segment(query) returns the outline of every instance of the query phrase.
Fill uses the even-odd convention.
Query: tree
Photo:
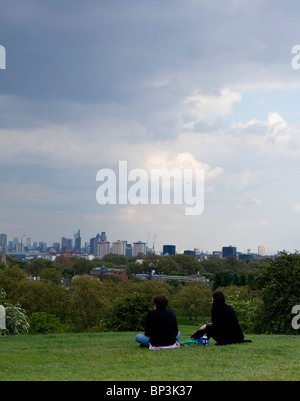
[[[102,283],[98,280],[87,277],[79,277],[74,279],[68,291],[68,304],[66,320],[70,324],[72,329],[76,331],[86,331],[92,328],[100,326],[102,321],[106,316],[110,309],[110,306],[105,294]]]
[[[26,282],[26,273],[17,266],[9,266],[4,269],[0,269],[0,287],[1,289],[2,287],[6,294],[8,302],[16,303],[17,301],[15,294],[20,283],[25,282]]]
[[[107,325],[110,330],[123,331],[139,331],[145,329],[146,316],[149,311],[153,308],[152,299],[149,295],[136,292],[132,292],[119,301],[114,307],[112,311],[108,320]]]
[[[54,265],[53,261],[44,259],[45,258],[35,258],[31,260],[30,261],[26,268],[26,272],[30,274],[31,276],[36,277],[40,276],[41,272],[46,268],[50,268]]]
[[[178,310],[184,310],[189,316],[191,321],[194,316],[196,322],[200,316],[209,316],[210,304],[212,293],[210,287],[202,282],[198,281],[196,282],[186,283],[172,299],[172,307]]]
[[[172,256],[167,255],[162,257],[161,257],[158,262],[156,270],[157,270],[157,273],[168,274],[172,271],[180,270],[179,269],[179,267],[176,262]]]
[[[260,290],[263,304],[258,310],[256,322],[256,328],[257,332],[266,333],[297,334],[297,332],[292,328],[291,323],[292,318],[291,313],[292,307],[300,303],[300,258],[296,253],[292,254],[281,252],[275,260],[269,260],[269,264],[266,268],[254,281],[252,285],[252,289]]]
[[[47,282],[51,282],[58,285],[59,284],[61,283],[62,275],[60,271],[57,268],[53,267],[49,267],[51,268],[46,268],[41,271],[40,276],[41,281]]]
[[[54,314],[64,321],[67,301],[67,292],[66,288],[60,285],[57,285],[52,282],[34,281],[29,281],[25,280],[18,285],[15,295],[16,300],[26,311],[29,317],[36,312],[44,312]]]

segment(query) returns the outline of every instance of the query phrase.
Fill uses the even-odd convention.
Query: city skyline
[[[177,243],[165,243],[159,246],[155,243],[156,235],[153,239],[152,244],[149,240],[149,234],[146,241],[137,240],[133,241],[129,241],[126,239],[109,239],[105,232],[98,233],[86,240],[80,237],[80,229],[73,233],[73,237],[62,237],[56,241],[48,242],[41,240],[35,240],[23,234],[20,238],[14,236],[11,240],[6,233],[0,233],[0,246],[5,243],[10,252],[24,252],[25,249],[35,249],[44,248],[45,251],[51,248],[56,250],[58,252],[64,252],[69,251],[79,253],[83,250],[89,248],[89,252],[87,253],[103,256],[108,253],[126,254],[126,247],[127,245],[131,246],[135,244],[141,244],[145,245],[142,253],[146,254],[148,250],[165,254],[164,249],[173,249],[177,253],[182,253],[185,251],[193,251],[200,252],[204,254],[211,254],[221,252],[226,247],[235,249],[236,253],[263,255],[273,255],[280,251],[286,251],[283,249],[270,253],[265,243],[259,244],[257,245],[256,249],[247,248],[242,250],[237,248],[234,244],[223,244],[221,248],[216,248],[209,250],[204,250],[196,246],[187,247],[183,249],[178,249]],[[99,244],[107,245],[107,250],[102,254],[99,250]],[[79,239],[79,243],[76,246],[76,239]],[[95,243],[92,245],[92,240]]]
[[[300,3],[251,0],[178,1],[174,0],[143,2],[132,0],[121,2],[98,1],[76,2],[70,0],[45,2],[15,0],[1,5],[0,26],[0,48],[2,52],[0,75],[0,230],[10,237],[25,235],[49,243],[57,241],[61,236],[72,237],[78,226],[85,240],[105,229],[109,238],[147,241],[153,244],[154,236],[158,248],[167,243],[176,244],[178,249],[199,248],[209,252],[228,244],[235,245],[240,251],[255,250],[265,242],[269,254],[285,249],[291,253],[299,249],[300,194],[299,189],[300,136],[300,60],[299,15]],[[186,196],[197,180],[192,176],[176,187],[176,199],[167,204],[152,195],[151,172],[158,170],[170,172],[176,170],[204,173],[204,205],[194,210],[195,215],[186,215],[195,207]],[[116,204],[105,204],[105,185],[97,180],[99,171],[112,175],[111,196]],[[120,164],[126,164],[127,176],[117,174]],[[129,191],[120,192],[120,181]]]

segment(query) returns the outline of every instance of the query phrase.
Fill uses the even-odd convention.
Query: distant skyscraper
[[[133,250],[132,245],[127,243],[126,248],[126,257],[130,258],[131,256],[132,258],[132,254]]]
[[[21,243],[25,248],[26,244],[26,237],[24,234],[21,238]]]
[[[80,230],[78,230],[77,233],[74,234],[74,249],[76,252],[77,253],[81,253],[81,241]]]
[[[73,240],[71,239],[67,239],[69,238],[62,237],[61,244],[61,251],[64,252],[68,251],[72,251],[73,247]]]
[[[174,245],[163,245],[163,255],[167,254],[170,255],[175,255],[176,253],[176,246]]]
[[[235,256],[236,256],[236,247],[230,246],[226,247],[223,247],[222,250],[222,257],[224,258],[232,255]]]
[[[146,255],[146,246],[147,244],[140,241],[138,242],[133,243],[133,256],[138,256],[139,253]]]
[[[58,242],[54,242],[53,244],[53,248],[54,248],[56,252],[59,252],[60,248],[60,243]]]
[[[107,242],[98,242],[97,245],[97,256],[101,257],[101,258],[110,253],[110,243],[106,241]]]
[[[106,242],[107,241],[107,237],[105,232],[102,232],[100,236],[100,242]]]
[[[97,241],[96,237],[92,237],[94,238],[90,238],[90,244],[89,251],[91,255],[97,255]]]
[[[4,245],[6,250],[7,244],[7,234],[3,233],[1,234],[0,235],[0,247],[2,250],[3,243]]]
[[[112,242],[112,254],[123,255],[125,256],[126,254],[126,249],[127,241],[115,241],[117,242]]]
[[[263,245],[258,246],[258,254],[261,256],[265,256],[266,254],[266,244],[261,244]]]

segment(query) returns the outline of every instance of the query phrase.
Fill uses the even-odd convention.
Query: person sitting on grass
[[[212,296],[211,319],[211,323],[202,325],[190,338],[196,340],[200,338],[205,335],[207,335],[208,339],[212,337],[217,343],[216,345],[223,345],[228,344],[239,343],[244,342],[244,335],[238,322],[236,314],[233,308],[225,303],[225,298],[224,294],[220,291],[215,291]],[[246,342],[250,342],[249,340]]]
[[[145,334],[136,334],[135,340],[143,346],[150,348],[148,349],[175,348],[180,347],[178,341],[180,337],[180,333],[178,330],[177,320],[175,314],[171,311],[166,309],[169,301],[166,295],[160,294],[153,297],[154,310],[147,313],[146,320]]]

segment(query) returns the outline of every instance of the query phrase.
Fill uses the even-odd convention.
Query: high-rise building
[[[58,242],[54,242],[52,247],[54,248],[56,252],[59,252],[60,248],[60,243]]]
[[[101,258],[110,253],[110,243],[106,241],[107,242],[97,242],[97,256],[101,257]]]
[[[126,254],[126,249],[127,241],[121,241],[119,240],[115,242],[112,242],[112,254],[123,255],[125,256]]]
[[[3,233],[1,234],[0,235],[0,246],[1,250],[3,245],[4,245],[6,250],[7,246],[7,234]]]
[[[133,257],[132,256],[133,251],[132,244],[128,244],[127,242],[126,249],[126,257],[131,258],[129,257]]]
[[[61,244],[61,251],[64,252],[68,251],[72,251],[73,247],[73,240],[71,239],[67,239],[69,238],[62,237]]]
[[[176,255],[176,246],[174,245],[163,245],[163,255],[167,255],[165,254],[172,255]]]
[[[91,255],[97,255],[97,241],[96,237],[92,237],[90,240],[90,244],[89,251]]]
[[[259,245],[258,248],[258,254],[261,256],[265,256],[266,254],[266,244],[261,244],[263,245]]]
[[[81,253],[81,241],[80,230],[78,230],[77,233],[74,234],[74,251],[76,251],[76,253]]]
[[[230,246],[226,247],[223,247],[222,250],[222,257],[225,258],[232,255],[235,256],[236,256],[236,247]]]
[[[21,243],[25,248],[26,246],[26,237],[24,234],[21,238]]]
[[[140,241],[133,243],[133,251],[132,255],[134,256],[138,256],[139,253],[146,255],[146,246],[147,244]]]
[[[100,242],[106,242],[107,241],[107,237],[105,232],[102,232],[100,236]]]

